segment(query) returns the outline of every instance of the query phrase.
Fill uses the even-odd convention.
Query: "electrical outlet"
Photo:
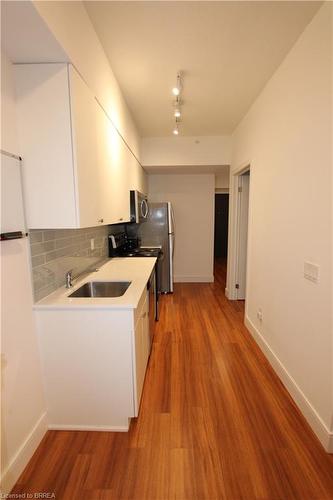
[[[260,307],[257,311],[257,317],[261,323],[263,320],[263,313],[261,308]]]
[[[90,246],[91,250],[94,250],[95,249],[94,238],[91,238],[90,241]]]

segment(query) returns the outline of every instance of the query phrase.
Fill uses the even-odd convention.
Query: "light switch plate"
[[[304,261],[304,278],[314,283],[318,283],[319,281],[319,266],[316,264],[309,262]]]

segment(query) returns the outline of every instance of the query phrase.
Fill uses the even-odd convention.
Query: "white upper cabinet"
[[[16,78],[20,153],[23,158],[23,176],[27,223],[29,229],[48,228],[79,228],[130,221],[129,190],[135,188],[131,174],[135,176],[140,167],[88,87],[71,64],[25,64],[15,66]]]
[[[98,105],[94,97],[89,89],[71,65],[69,67],[69,82],[71,114],[72,143],[73,157],[72,161],[73,167],[73,173],[75,189],[76,217],[78,227],[86,227],[95,226],[99,224],[107,223],[108,218],[106,213],[102,213],[102,202],[100,188],[104,181],[98,159],[98,135],[100,132],[97,125],[97,114],[96,109]]]
[[[97,105],[96,109],[97,115],[97,125],[98,135],[97,139],[98,143],[98,162],[100,170],[100,174],[104,181],[101,186],[101,201],[103,214],[110,214],[109,220],[113,223],[128,222],[130,221],[130,172],[130,163],[127,158],[132,155],[125,145],[121,137],[108,118],[101,107]]]

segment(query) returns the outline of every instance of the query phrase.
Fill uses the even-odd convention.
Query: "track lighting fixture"
[[[178,125],[181,117],[181,108],[182,100],[181,102],[182,82],[182,75],[180,71],[179,71],[177,75],[177,82],[175,87],[173,87],[172,92],[175,97],[175,99],[173,102],[174,109],[175,127],[173,131],[174,136],[175,135],[179,135],[179,129]]]

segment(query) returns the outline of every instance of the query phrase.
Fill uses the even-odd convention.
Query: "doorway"
[[[215,194],[215,216],[214,239],[214,259],[227,259],[228,243],[228,228],[229,206],[229,194],[222,194],[218,193],[220,194]]]
[[[248,161],[233,172],[230,179],[229,231],[228,254],[226,295],[229,300],[246,300],[247,281],[249,256],[248,242],[251,238],[251,208],[252,204],[251,175],[251,165]]]
[[[227,265],[228,243],[228,229],[229,207],[229,194],[219,193],[215,195],[215,210],[214,233],[214,271],[215,279],[224,290],[226,286]]]
[[[236,238],[237,238],[236,245],[236,269],[235,278],[236,300],[245,300],[246,296],[247,259],[248,241],[249,202],[250,186],[250,171],[249,169],[238,176],[237,203],[237,225]]]

